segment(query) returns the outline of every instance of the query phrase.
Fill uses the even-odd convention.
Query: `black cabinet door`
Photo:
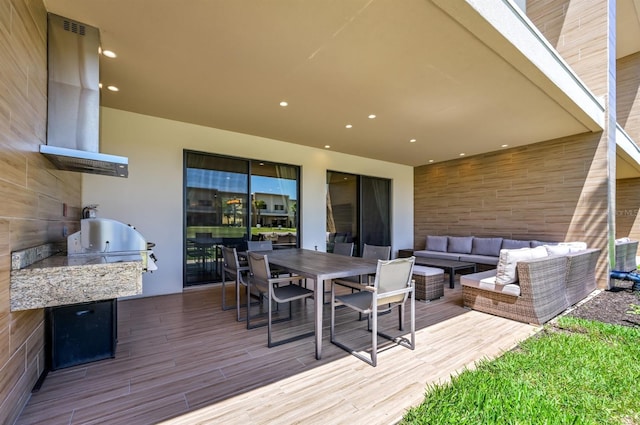
[[[115,357],[116,335],[116,299],[100,301],[48,308],[46,312],[47,346],[48,368],[54,370],[94,361]]]

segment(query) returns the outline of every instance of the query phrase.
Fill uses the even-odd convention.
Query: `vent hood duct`
[[[119,156],[103,154],[99,152],[100,102],[99,75],[99,54],[100,38],[98,29],[54,14],[48,14],[48,106],[47,145],[40,145],[40,151],[58,168],[62,170],[121,177],[128,177],[128,158]]]

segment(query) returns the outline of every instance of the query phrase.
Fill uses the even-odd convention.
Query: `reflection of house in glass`
[[[264,193],[252,193],[253,203],[252,226],[259,224],[266,227],[295,227],[296,217],[297,201],[290,199],[288,195]]]
[[[246,206],[244,200],[244,194],[238,193],[221,192],[216,189],[196,188],[187,188],[187,226],[244,226],[244,218],[246,214]]]
[[[247,206],[245,202],[245,195],[241,193],[223,192],[216,189],[197,188],[189,187],[187,191],[187,226],[246,226],[245,218],[247,214]],[[259,224],[264,227],[295,227],[297,206],[296,200],[289,199],[289,195],[262,193],[256,193],[252,195],[253,202],[251,216],[251,226]]]

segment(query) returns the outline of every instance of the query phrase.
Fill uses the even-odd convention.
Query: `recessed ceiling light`
[[[330,147],[330,145],[325,145],[324,147],[325,149],[329,149]]]
[[[501,147],[504,148],[508,147],[510,145],[506,144],[502,144]]]
[[[284,107],[288,106],[288,102],[284,101],[282,101],[278,104],[280,104],[280,106]]]
[[[99,83],[99,88],[102,88],[103,87],[102,83]]]
[[[376,117],[376,115],[375,114],[371,114],[367,117],[370,119],[375,119]]]
[[[416,139],[414,138],[412,139],[410,139],[409,142],[411,143],[415,143],[416,141]]]
[[[465,156],[465,153],[460,153],[459,156]]]
[[[102,55],[103,55],[110,58],[115,58],[117,57],[116,53],[110,50],[104,50],[102,51]]]
[[[353,127],[352,124],[347,124],[345,127],[345,128],[350,129]]]
[[[432,163],[435,161],[432,159],[431,159],[427,162]]]
[[[111,85],[107,86],[108,91],[117,92],[119,91],[119,88],[115,86]]]

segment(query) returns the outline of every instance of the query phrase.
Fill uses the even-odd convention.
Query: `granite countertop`
[[[86,255],[68,256],[51,250],[52,255],[43,257],[41,247],[37,247],[30,250],[13,253],[10,288],[10,299],[11,311],[16,311],[102,300],[142,294],[143,259],[140,253],[128,253],[121,255]]]

